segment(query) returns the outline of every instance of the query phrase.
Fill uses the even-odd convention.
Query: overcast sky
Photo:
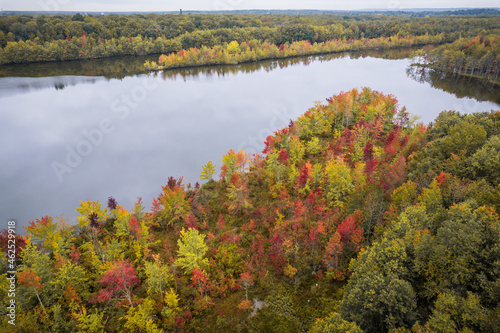
[[[0,8],[4,10],[43,11],[144,11],[176,11],[180,9],[187,10],[230,10],[253,9],[318,9],[329,10],[386,9],[423,8],[453,8],[472,7],[476,8],[489,7],[499,7],[499,0],[358,0],[351,1],[345,0],[313,0],[309,1],[301,0],[177,0],[146,0],[142,1],[130,0],[103,0],[99,1],[93,0],[88,1],[72,0],[0,0]]]

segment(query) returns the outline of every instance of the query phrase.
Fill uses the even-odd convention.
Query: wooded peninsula
[[[140,198],[132,209],[125,209],[111,197],[104,208],[99,201],[81,201],[77,225],[69,225],[63,217],[41,217],[27,227],[28,238],[17,236],[16,247],[19,285],[17,292],[24,301],[18,306],[16,331],[30,332],[39,330],[102,332],[136,331],[147,332],[176,331],[322,332],[443,331],[451,327],[492,333],[500,328],[500,218],[500,111],[463,115],[453,111],[441,112],[433,125],[416,124],[394,97],[364,88],[329,97],[326,104],[318,104],[267,139],[263,155],[248,156],[245,152],[229,150],[223,157],[220,173],[209,160],[200,176],[206,183],[192,185],[171,177],[148,209]],[[2,274],[2,300],[8,289],[7,273]],[[2,250],[7,253],[8,230],[1,237]]]

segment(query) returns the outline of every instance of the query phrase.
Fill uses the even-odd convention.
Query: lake
[[[55,216],[63,214],[73,223],[80,200],[98,200],[105,206],[109,196],[115,197],[118,203],[128,209],[140,195],[148,210],[153,197],[158,195],[169,176],[183,176],[187,183],[197,183],[203,165],[210,160],[219,165],[220,159],[230,148],[243,149],[250,153],[261,152],[266,137],[276,129],[286,126],[318,101],[323,102],[328,97],[353,88],[367,86],[387,94],[392,94],[424,123],[430,122],[443,110],[456,110],[467,113],[500,109],[500,88],[477,80],[458,78],[446,74],[410,66],[408,51],[317,56],[234,66],[223,66],[141,74],[144,58],[123,58],[76,62],[10,66],[0,68],[0,132],[1,140],[0,211],[1,229],[9,219],[16,219],[20,226],[45,215]]]

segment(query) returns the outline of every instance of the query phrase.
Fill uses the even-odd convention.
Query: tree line
[[[409,47],[426,45],[432,43],[442,43],[445,39],[444,34],[433,36],[426,35],[422,36],[408,36],[404,38],[399,36],[369,39],[365,38],[354,40],[334,40],[311,44],[308,40],[282,44],[278,46],[267,41],[261,42],[254,39],[248,42],[241,42],[233,41],[223,46],[218,45],[211,48],[203,46],[199,49],[195,47],[187,50],[182,49],[177,53],[163,54],[158,58],[158,63],[147,61],[145,63],[145,68],[158,70],[187,67],[227,64],[237,64],[258,61],[268,59],[277,59],[301,56],[351,51],[372,50],[383,50],[393,48]]]
[[[9,302],[6,264],[18,265],[16,326],[8,325],[5,314],[0,319],[6,331],[19,332],[58,331],[113,332],[132,331],[149,332],[224,331],[247,332],[385,332],[389,330],[420,332],[455,330],[496,333],[500,328],[500,164],[500,111],[462,115],[454,111],[441,112],[434,124],[420,125],[394,97],[365,88],[342,92],[318,103],[290,124],[267,137],[263,153],[250,156],[244,151],[229,150],[222,158],[220,171],[211,160],[203,166],[200,178],[205,184],[187,184],[180,178],[170,177],[148,209],[141,198],[128,210],[111,197],[106,204],[86,199],[79,204],[76,224],[71,224],[63,217],[41,217],[26,226],[27,237],[16,236],[16,256],[0,256],[0,310],[5,313]],[[9,232],[0,232],[0,248],[7,255]]]
[[[421,18],[392,15],[361,14],[357,15],[254,15],[221,14],[159,15],[155,14],[139,15],[110,15],[98,16],[75,14],[76,15],[0,16],[0,64],[28,62],[73,60],[135,54],[167,53],[195,47],[211,47],[234,41],[247,42],[253,39],[279,45],[296,41],[308,41],[313,44],[335,39],[377,38],[395,36],[407,37],[428,34],[432,36],[444,34],[448,43],[462,37],[476,36],[484,30],[488,32],[498,31],[496,16],[472,16],[426,17]]]

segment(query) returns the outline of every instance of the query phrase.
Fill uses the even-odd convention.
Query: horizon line
[[[500,10],[500,7],[421,7],[406,7],[402,8],[374,8],[352,9],[325,9],[303,8],[282,9],[278,8],[270,9],[255,8],[249,9],[230,9],[226,10],[214,9],[188,9],[170,10],[58,10],[54,11],[38,10],[33,10],[5,9],[1,8],[0,12],[32,12],[55,13],[62,13],[66,12],[71,13],[76,12],[109,13],[121,12],[124,13],[144,13],[167,12],[180,12],[180,10],[184,12],[229,12],[252,11],[330,11],[328,12],[357,11],[403,11],[407,10],[418,11],[424,11],[428,10],[435,11],[442,11],[451,10],[456,11],[460,10],[481,9],[489,9]]]

